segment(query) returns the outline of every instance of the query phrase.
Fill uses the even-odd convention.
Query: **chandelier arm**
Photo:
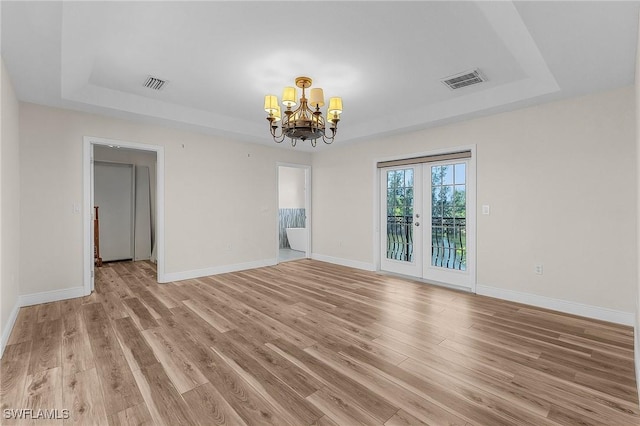
[[[323,141],[325,144],[329,144],[333,143],[335,136],[336,135],[334,135],[329,138],[324,135],[322,137]]]
[[[283,142],[285,138],[285,134],[283,130],[281,128],[281,132],[280,135],[277,135],[276,132],[277,127],[271,126],[270,129],[271,134],[273,138],[274,142],[278,143],[282,143]]]
[[[329,144],[333,143],[334,140],[337,133],[337,129],[336,127],[332,127],[331,129],[332,133],[331,137],[327,137],[327,136],[323,134],[323,141],[325,144]]]

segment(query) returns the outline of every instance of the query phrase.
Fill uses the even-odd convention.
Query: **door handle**
[[[417,227],[421,225],[420,224],[419,222],[415,222],[415,226]]]

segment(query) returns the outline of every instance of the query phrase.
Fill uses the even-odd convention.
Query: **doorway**
[[[94,227],[96,194],[95,188],[96,164],[105,164],[105,159],[112,164],[120,163],[117,167],[127,171],[130,190],[124,195],[125,199],[131,195],[132,210],[135,211],[136,203],[141,211],[147,203],[154,213],[145,218],[145,214],[130,216],[130,220],[124,227],[133,231],[127,236],[131,242],[127,258],[143,260],[149,258],[157,263],[157,281],[161,283],[165,282],[164,236],[164,148],[160,146],[91,137],[84,137],[83,160],[84,213],[83,224],[84,254],[84,285],[86,294],[90,294],[94,287],[95,264],[94,255]],[[145,187],[149,188],[146,195],[135,197],[136,188],[141,193]],[[143,158],[154,158],[153,165],[144,163]],[[126,242],[119,245],[119,250],[127,250]],[[134,158],[133,162],[123,158]],[[135,240],[140,242],[136,248]],[[147,245],[147,236],[151,236]],[[140,168],[134,166],[139,163]],[[104,169],[97,172],[102,173]],[[109,173],[117,168],[113,168]]]
[[[301,259],[310,257],[310,199],[310,166],[290,164],[278,164],[277,168],[278,208],[277,238],[278,244],[277,263],[293,260]]]
[[[412,159],[379,163],[380,211],[380,270],[418,278],[439,284],[475,291],[475,160],[470,150],[461,153],[430,155]]]
[[[99,242],[100,256],[103,262],[123,260],[150,260],[155,262],[155,230],[157,205],[156,200],[156,182],[157,152],[130,149],[117,146],[99,146],[94,146],[94,208],[99,217]]]

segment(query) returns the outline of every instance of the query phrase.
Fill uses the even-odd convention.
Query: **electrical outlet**
[[[539,275],[542,275],[543,273],[543,265],[541,264],[536,264],[534,268],[535,273]]]

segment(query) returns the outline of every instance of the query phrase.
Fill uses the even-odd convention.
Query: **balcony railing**
[[[411,262],[413,261],[413,216],[391,216],[387,215],[387,258],[390,259]]]
[[[466,218],[462,217],[436,217],[432,219],[432,226],[431,239],[432,253],[431,265],[434,266],[458,270],[466,270]]]
[[[451,269],[466,270],[466,217],[434,217],[432,221],[431,250],[431,265]],[[390,259],[411,262],[413,261],[414,249],[413,245],[414,235],[413,216],[405,215],[387,215],[387,249],[386,257]]]

